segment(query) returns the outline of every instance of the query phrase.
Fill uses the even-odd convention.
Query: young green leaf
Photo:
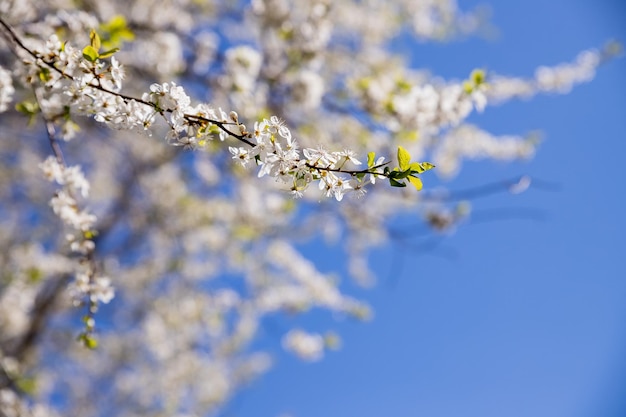
[[[15,105],[15,109],[19,112],[23,113],[24,115],[28,116],[29,120],[28,123],[30,125],[34,123],[36,114],[39,112],[39,105],[35,102],[25,100]]]
[[[97,340],[92,336],[88,335],[86,335],[84,339],[84,343],[87,348],[92,350],[97,348],[98,344]]]
[[[87,348],[92,350],[97,348],[98,344],[97,340],[91,335],[86,333],[82,333],[78,336],[78,340]]]
[[[122,15],[117,15],[107,22],[100,25],[99,30],[102,35],[102,47],[109,49],[122,45],[124,41],[132,41],[135,36],[131,29],[127,25],[126,19]]]
[[[98,52],[101,46],[101,41],[99,36],[96,31],[92,29],[90,33],[90,45]]]
[[[394,187],[406,187],[406,185],[404,182],[400,182],[390,177],[389,180],[391,186]]]
[[[428,162],[424,162],[420,163],[416,162],[414,162],[410,164],[410,168],[413,173],[421,174],[422,173],[431,169],[435,167],[434,165]]]
[[[16,104],[15,109],[16,107],[16,110],[27,115],[31,115],[36,113],[37,111],[38,113],[39,108],[38,104],[36,102],[32,101],[25,100]]]
[[[39,71],[39,78],[43,83],[47,82],[51,80],[51,73],[49,69],[45,67],[41,67]]]
[[[474,85],[478,86],[485,83],[486,75],[484,70],[480,69],[476,69],[474,70],[473,70],[470,76],[471,81],[475,84]]]
[[[401,171],[397,169],[399,168],[394,168],[394,170],[390,172],[389,173],[389,177],[397,180],[406,178],[411,174],[411,170]]]
[[[411,171],[415,173],[420,174],[425,171],[425,170],[419,162],[414,162],[410,164],[410,167]]]
[[[99,53],[99,58],[102,59],[108,58],[120,50],[120,48],[116,48],[118,47],[111,49],[100,54]]]
[[[371,151],[373,152],[369,152],[367,156],[368,159],[367,160],[368,167],[370,168],[374,165],[375,157],[375,152]]]
[[[31,395],[35,394],[37,386],[35,378],[31,377],[21,377],[13,381],[16,385],[23,393]]]
[[[423,188],[423,184],[420,178],[411,176],[408,177],[408,178],[412,185],[419,191]]]
[[[431,163],[427,162],[422,162],[421,165],[425,172],[431,169],[435,168],[435,165]]]
[[[98,58],[99,56],[98,52],[93,46],[89,45],[84,48],[82,52],[85,59],[91,62],[95,62]]]
[[[410,155],[402,146],[398,146],[397,156],[400,170],[404,171],[408,169],[409,169],[410,165],[411,156]]]

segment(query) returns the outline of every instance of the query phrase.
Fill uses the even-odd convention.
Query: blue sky
[[[626,155],[626,59],[622,57],[602,67],[593,83],[580,86],[567,96],[550,95],[491,108],[471,121],[496,134],[521,134],[540,129],[545,139],[535,159],[527,163],[505,164],[477,162],[465,164],[459,177],[449,185],[453,190],[527,174],[561,185],[558,193],[532,189],[521,195],[496,195],[473,202],[475,211],[505,208],[541,210],[545,220],[514,219],[475,224],[460,229],[431,254],[408,253],[394,285],[386,285],[392,247],[375,253],[372,262],[382,281],[376,289],[358,293],[371,302],[377,314],[372,322],[361,324],[346,322],[335,325],[345,344],[340,352],[330,352],[322,362],[309,364],[280,353],[275,369],[240,395],[226,414],[234,416],[276,416],[286,412],[298,417],[381,416],[472,417],[620,417],[626,415],[626,202],[623,168]],[[492,20],[500,32],[496,40],[471,39],[441,46],[419,45],[412,51],[418,64],[446,77],[463,78],[475,67],[484,67],[500,74],[530,76],[537,66],[572,61],[580,50],[601,46],[612,37],[626,43],[626,1],[516,0],[491,2]],[[479,2],[460,0],[461,7],[467,8]]]

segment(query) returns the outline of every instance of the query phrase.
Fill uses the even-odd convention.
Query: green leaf
[[[119,48],[113,48],[109,50],[99,54],[99,58],[103,59],[111,57],[113,55],[121,49]]]
[[[16,380],[15,383],[19,389],[23,392],[27,394],[32,395],[36,393],[36,389],[37,387],[35,378],[29,377],[23,377]]]
[[[39,107],[37,103],[32,101],[25,100],[15,105],[15,109],[19,112],[23,113],[24,115],[28,116],[29,120],[28,121],[29,125],[31,125],[35,122],[36,116],[39,111]]]
[[[414,162],[410,164],[410,170],[414,173],[420,174],[425,171],[425,170],[420,163],[416,162]]]
[[[389,180],[391,186],[394,187],[406,187],[406,185],[404,182],[400,182],[390,177]]]
[[[116,32],[125,29],[127,26],[126,19],[121,15],[117,15],[113,17],[107,22],[102,24],[101,28],[108,32]]]
[[[86,336],[85,339],[85,346],[90,349],[92,349],[92,350],[97,348],[98,344],[97,340],[91,336]]]
[[[474,91],[474,87],[475,87],[473,83],[469,81],[464,81],[463,84],[463,90],[466,94],[470,94]]]
[[[92,29],[90,33],[90,46],[94,48],[96,52],[100,50],[101,45],[101,41],[99,36],[96,31]]]
[[[389,173],[389,177],[397,180],[406,178],[411,174],[411,170],[401,171],[397,168],[394,169],[394,170]]]
[[[92,239],[98,235],[98,234],[97,230],[88,230],[83,232],[83,237],[86,239]]]
[[[403,79],[399,79],[397,80],[396,81],[396,87],[398,91],[403,92],[407,92],[411,90],[412,86],[412,84],[408,81]]]
[[[431,163],[427,162],[422,162],[421,165],[424,170],[427,171],[431,169],[435,168],[435,165]]]
[[[434,165],[428,162],[424,162],[420,163],[416,162],[414,162],[410,164],[410,169],[412,173],[415,173],[420,174],[431,169],[435,167]]]
[[[124,41],[132,41],[135,36],[131,29],[127,25],[126,19],[120,15],[116,15],[110,20],[100,25],[99,30],[102,35],[102,47],[109,49],[122,45]]]
[[[98,344],[97,340],[91,335],[90,334],[82,333],[78,338],[79,341],[82,342],[85,347],[92,350],[97,348]]]
[[[400,169],[400,170],[404,171],[408,169],[409,169],[410,165],[411,156],[410,155],[402,146],[398,146],[397,157]]]
[[[84,48],[82,52],[85,59],[91,62],[95,62],[98,58],[99,56],[98,52],[93,46],[89,45]]]
[[[367,163],[370,168],[374,165],[375,157],[375,152],[372,151],[367,154]]]
[[[474,84],[475,85],[477,86],[485,83],[486,75],[484,70],[480,69],[476,69],[474,70],[473,70],[470,76],[470,78]]]
[[[39,71],[39,77],[40,81],[45,82],[43,83],[50,81],[51,79],[51,74],[50,69],[46,67],[42,67]]]
[[[404,130],[397,133],[396,136],[398,140],[406,142],[414,142],[418,141],[420,137],[419,132],[420,131],[414,130]]]
[[[409,176],[408,179],[415,188],[419,191],[423,188],[423,184],[420,178],[415,177],[413,176]]]
[[[16,104],[15,109],[20,112],[26,115],[31,116],[35,115],[38,111],[39,107],[37,103],[33,101],[28,101],[26,100]]]

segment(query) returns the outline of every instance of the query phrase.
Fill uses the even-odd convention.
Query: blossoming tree
[[[532,137],[497,137],[467,122],[469,114],[509,100],[545,92],[567,93],[575,84],[589,81],[613,49],[584,51],[570,63],[538,69],[532,79],[500,76],[478,68],[462,80],[444,80],[411,66],[387,47],[399,36],[412,36],[422,41],[439,41],[476,32],[485,23],[479,12],[459,10],[453,0],[340,1],[318,0],[189,1],[181,0],[83,1],[79,10],[71,1],[0,0],[0,101],[3,215],[0,221],[0,415],[213,415],[246,383],[268,369],[271,359],[252,344],[264,319],[281,314],[303,314],[315,308],[365,320],[371,314],[367,304],[341,291],[335,278],[324,273],[297,248],[302,241],[340,242],[351,278],[363,286],[374,282],[367,260],[369,250],[391,240],[389,221],[406,212],[417,213],[434,233],[451,229],[469,213],[445,191],[429,192],[428,176],[454,177],[465,158],[512,160],[531,157],[538,142]],[[338,343],[338,335],[294,327],[281,334],[282,346],[305,360],[316,360]],[[529,186],[527,177],[511,185],[511,192]]]

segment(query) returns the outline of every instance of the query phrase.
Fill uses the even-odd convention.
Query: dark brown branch
[[[36,298],[33,310],[32,309],[30,324],[24,335],[13,347],[8,350],[8,356],[11,356],[20,361],[25,358],[34,346],[44,327],[57,300],[67,285],[71,277],[68,273],[62,276],[50,279],[50,284],[43,286]]]

